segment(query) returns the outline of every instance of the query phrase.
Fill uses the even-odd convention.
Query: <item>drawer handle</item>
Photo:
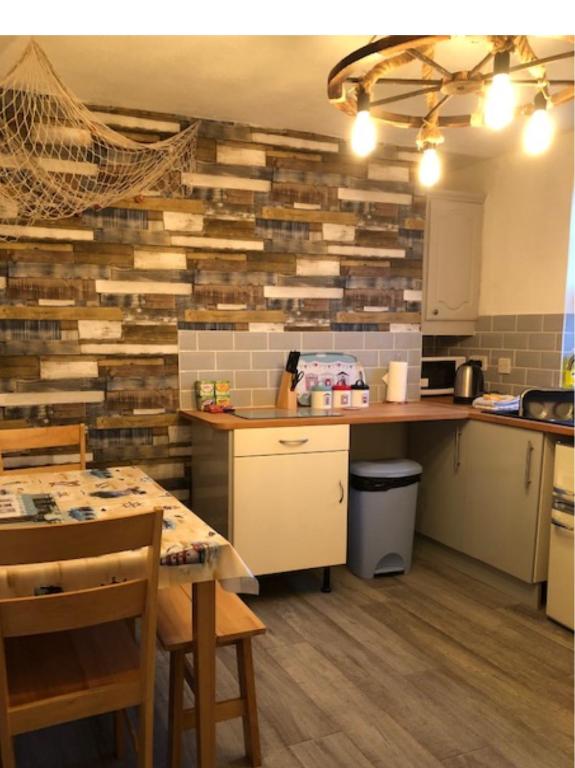
[[[571,533],[575,532],[573,527],[566,524],[560,522],[554,519],[552,519],[551,524],[557,528],[567,531]]]
[[[534,451],[534,447],[532,442],[528,440],[527,447],[525,466],[525,474],[524,481],[525,487],[528,491],[532,482],[531,474],[532,460],[532,456]]]
[[[281,439],[280,438],[279,443],[288,447],[297,447],[305,444],[309,442],[309,438],[303,438],[301,439],[295,439],[291,440]]]
[[[339,483],[340,493],[339,504],[343,503],[344,498],[345,496],[345,492],[343,484],[340,480]]]

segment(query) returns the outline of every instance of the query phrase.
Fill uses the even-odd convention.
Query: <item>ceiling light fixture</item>
[[[356,155],[363,157],[368,155],[375,149],[377,142],[377,131],[375,123],[370,114],[370,96],[364,89],[360,87],[357,92],[357,110],[354,124],[352,129],[351,142],[352,149]]]
[[[526,154],[535,156],[541,154],[547,150],[551,144],[553,139],[555,127],[549,112],[547,100],[543,91],[539,91],[535,96],[533,112],[529,117],[523,132],[523,148]]]
[[[486,125],[493,130],[500,130],[510,124],[514,118],[515,100],[514,88],[509,74],[510,62],[510,55],[507,50],[494,55],[493,79],[487,89],[484,110],[484,117]]]
[[[441,162],[436,148],[444,141],[443,129],[486,125],[494,130],[501,130],[518,116],[530,115],[523,137],[524,152],[538,155],[550,146],[554,130],[548,109],[571,101],[575,98],[574,80],[547,76],[546,66],[574,56],[574,36],[556,36],[545,40],[556,50],[552,55],[536,56],[529,37],[523,35],[493,36],[411,36],[399,35],[378,38],[343,58],[331,71],[328,78],[328,98],[335,107],[356,119],[352,134],[352,149],[361,156],[365,156],[376,147],[378,123],[417,130],[416,145],[422,152],[419,175],[422,184],[431,185],[441,177]],[[535,103],[520,97],[533,88],[537,89]],[[460,114],[451,107],[459,99],[465,105]],[[388,111],[392,103],[397,112]],[[468,64],[475,54],[476,63]]]

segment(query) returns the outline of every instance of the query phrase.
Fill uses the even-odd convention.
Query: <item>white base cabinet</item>
[[[423,465],[423,475],[418,502],[417,530],[429,537],[525,582],[531,583],[546,579],[546,545],[541,542],[549,526],[550,498],[546,468],[550,466],[548,455],[553,446],[552,441],[541,432],[477,421],[458,424],[436,423],[412,425],[410,429],[410,456]]]
[[[346,562],[349,443],[349,428],[346,424],[308,427],[285,427],[245,430],[233,432],[230,530],[232,543],[253,572],[257,575],[341,564]]]
[[[323,453],[307,453],[296,455],[277,455],[241,457],[234,460],[232,540],[235,548],[256,575],[345,563],[346,557],[347,535],[347,489],[348,451],[330,451]]]

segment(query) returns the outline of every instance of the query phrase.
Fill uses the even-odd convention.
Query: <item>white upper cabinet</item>
[[[427,207],[424,277],[423,333],[451,334],[473,333],[478,314],[483,198],[461,193],[446,193],[429,195]]]

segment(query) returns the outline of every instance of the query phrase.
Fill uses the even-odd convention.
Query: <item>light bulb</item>
[[[552,142],[555,128],[554,123],[547,109],[543,106],[538,107],[536,102],[536,107],[528,119],[523,132],[523,148],[526,154],[533,155],[538,155],[543,153],[548,149]]]
[[[427,147],[423,152],[419,164],[418,175],[419,181],[422,186],[429,187],[435,185],[441,176],[441,163],[439,155],[436,149],[432,147]]]
[[[375,149],[377,142],[377,135],[375,123],[368,110],[362,110],[357,113],[354,123],[351,138],[351,144],[353,152],[360,157],[364,157]]]
[[[494,130],[500,130],[509,124],[512,120],[514,115],[515,101],[514,89],[509,76],[507,73],[499,73],[494,75],[492,82],[488,89],[485,101],[485,122],[487,126]]]

